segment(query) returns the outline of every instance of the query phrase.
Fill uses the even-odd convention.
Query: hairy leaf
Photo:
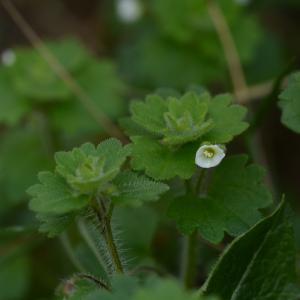
[[[166,184],[154,181],[150,179],[143,175],[139,175],[133,172],[129,171],[124,171],[117,176],[113,182],[116,186],[117,191],[115,196],[112,197],[112,200],[117,204],[122,205],[126,205],[139,206],[144,202],[157,200],[162,193],[166,192],[169,188]]]
[[[39,230],[41,233],[45,233],[50,238],[54,237],[65,231],[68,226],[73,222],[76,215],[75,213],[70,213],[62,215],[40,213],[39,213],[38,213],[36,217],[40,221],[41,225],[40,224]]]
[[[30,202],[30,209],[38,213],[45,214],[57,214],[59,215],[68,213],[79,210],[83,208],[88,204],[89,198],[86,196],[78,195],[68,186],[63,178],[57,175],[50,172],[40,172],[38,176],[39,180],[42,183],[34,185],[28,189],[28,193],[32,198]]]
[[[226,143],[232,140],[233,137],[241,133],[247,128],[248,124],[242,121],[246,113],[246,109],[238,105],[232,105],[232,97],[228,95],[220,95],[213,98],[206,92],[202,92],[199,94],[195,92],[188,92],[180,98],[170,97],[164,99],[156,95],[152,95],[147,97],[145,102],[134,102],[131,106],[132,119],[130,123],[126,121],[128,132],[132,133],[131,140],[133,141],[132,162],[133,169],[141,170],[145,170],[146,174],[156,179],[169,179],[176,176],[186,179],[191,177],[195,169],[195,157],[196,151],[202,142],[221,143]],[[155,135],[151,135],[139,129],[139,126]]]
[[[68,183],[72,188],[81,193],[86,193],[88,194],[102,187],[114,178],[119,173],[120,169],[130,152],[130,147],[128,146],[122,147],[122,145],[117,139],[111,138],[102,142],[96,147],[90,143],[85,143],[80,147],[68,152],[60,152],[56,153],[55,158],[57,165],[56,170],[61,176],[65,178]]]
[[[214,243],[219,243],[222,239],[225,231],[232,235],[239,235],[247,230],[262,217],[258,209],[268,206],[271,202],[271,195],[263,184],[263,180],[265,173],[263,169],[256,165],[252,165],[246,166],[247,157],[241,155],[230,157],[222,162],[215,170],[212,176],[206,195],[196,196],[192,194],[175,199],[171,204],[169,210],[169,216],[175,219],[179,228],[183,233],[189,234],[198,228],[204,238]]]
[[[283,201],[274,213],[260,222],[243,235],[239,237],[230,244],[221,257],[212,271],[202,290],[204,294],[216,293],[224,300],[265,300],[269,299],[276,300],[295,300],[300,298],[300,289],[297,283],[295,268],[295,256],[296,252],[294,242],[293,230],[287,218],[286,211],[286,206]]]

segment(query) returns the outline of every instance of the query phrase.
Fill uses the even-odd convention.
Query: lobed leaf
[[[83,208],[88,204],[89,198],[86,196],[78,195],[68,186],[63,178],[57,175],[50,172],[40,172],[38,176],[39,180],[42,183],[34,185],[27,190],[28,194],[33,198],[30,201],[30,209],[38,213],[45,214],[57,214],[59,215],[77,211]]]
[[[258,209],[263,208],[271,204],[272,197],[263,183],[265,173],[263,169],[256,165],[250,165],[246,166],[247,157],[243,155],[228,157],[216,168],[212,176],[206,195],[195,196],[191,194],[175,199],[170,205],[168,214],[171,218],[175,219],[179,228],[183,233],[188,234],[192,233],[195,229],[199,229],[202,236],[206,239],[214,243],[218,243],[223,239],[224,231],[232,235],[239,235],[247,230],[262,217]]]
[[[72,188],[81,193],[86,193],[88,194],[102,187],[114,178],[119,172],[122,165],[125,161],[130,152],[130,146],[122,147],[122,144],[116,139],[111,138],[102,142],[96,147],[90,143],[86,143],[78,148],[74,148],[72,151],[66,152],[60,152],[56,153],[55,158],[57,165],[56,170],[61,176],[65,178],[68,183]]]
[[[248,128],[248,123],[244,122],[243,121],[247,112],[246,108],[239,105],[231,105],[233,99],[231,95],[227,94],[222,94],[214,97],[210,103],[209,108],[208,115],[212,118],[214,123],[214,127],[203,137],[203,139],[212,143],[219,143],[221,144],[230,142],[234,137],[240,134]]]
[[[134,170],[144,170],[147,175],[157,180],[166,180],[178,176],[185,179],[190,178],[196,169],[194,161],[194,158],[198,145],[189,143],[176,150],[169,149],[169,148],[150,138],[139,136],[131,138],[133,142],[132,149],[132,159],[131,164]]]

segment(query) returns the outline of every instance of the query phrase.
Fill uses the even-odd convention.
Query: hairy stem
[[[117,247],[114,240],[111,224],[112,207],[111,205],[107,212],[104,204],[102,200],[98,202],[94,201],[93,206],[93,208],[96,214],[99,221],[103,226],[103,230],[101,232],[104,238],[106,244],[114,265],[115,271],[118,273],[124,273],[124,269],[119,255]]]

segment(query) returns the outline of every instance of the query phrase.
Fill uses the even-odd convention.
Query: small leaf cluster
[[[243,120],[246,114],[246,109],[238,105],[232,104],[232,97],[226,94],[212,97],[206,92],[199,93],[193,92],[188,92],[181,97],[167,97],[166,99],[158,95],[150,95],[146,97],[145,101],[136,101],[132,102],[130,107],[131,115],[131,119],[122,123],[133,141],[132,152],[132,165],[134,169],[140,170],[144,170],[147,175],[156,179],[170,179],[176,176],[186,179],[190,178],[193,174],[195,170],[194,161],[194,157],[196,150],[202,142],[218,144],[223,144],[232,140],[234,136],[238,135],[244,131],[248,125]]]
[[[112,199],[113,202],[120,205],[138,205],[143,201],[157,200],[160,194],[168,190],[168,186],[162,183],[155,182],[142,175],[138,175],[130,171],[120,171],[123,165],[130,153],[131,145],[124,146],[116,139],[111,138],[102,142],[96,147],[90,143],[86,143],[79,147],[67,152],[59,152],[55,154],[56,165],[55,172],[40,172],[38,176],[40,183],[33,186],[28,189],[28,193],[32,198],[30,202],[30,208],[37,213],[38,217],[42,222],[41,231],[48,232],[51,237],[64,230],[67,225],[85,208],[89,205],[94,198],[100,195],[105,198]]]

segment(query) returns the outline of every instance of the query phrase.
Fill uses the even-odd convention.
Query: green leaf
[[[187,179],[190,178],[196,169],[194,159],[196,151],[199,145],[197,144],[186,144],[176,150],[172,150],[156,141],[146,137],[139,136],[131,138],[133,142],[132,149],[132,159],[131,164],[134,169],[139,170],[144,170],[147,175],[157,180],[166,180],[176,176]]]
[[[123,205],[138,206],[145,202],[158,200],[160,195],[168,190],[169,188],[166,184],[154,181],[150,179],[143,175],[139,175],[133,172],[129,171],[124,171],[117,176],[113,182],[117,190],[116,195],[111,198],[116,204]]]
[[[203,294],[216,293],[224,300],[253,300],[251,299],[265,300],[269,299],[276,300],[295,300],[300,298],[300,291],[296,276],[295,267],[295,258],[296,254],[293,231],[286,214],[286,206],[283,201],[274,213],[260,222],[243,235],[239,237],[231,243],[222,255],[211,273],[202,290]]]
[[[159,217],[157,213],[152,209],[148,206],[136,207],[129,207],[119,206],[114,209],[112,224],[118,224],[118,228],[122,228],[122,248],[126,250],[125,261],[129,260],[126,264],[128,269],[135,268],[140,265],[144,264],[148,264],[153,255],[152,250],[152,243],[159,221]],[[143,228],[141,231],[140,223],[143,219]],[[133,257],[136,258],[132,261],[129,259]]]
[[[214,171],[206,195],[195,196],[191,194],[175,199],[170,205],[168,214],[171,218],[175,219],[180,230],[185,234],[189,234],[198,228],[202,236],[206,239],[214,243],[220,242],[224,235],[224,231],[232,235],[239,235],[247,230],[262,217],[258,209],[263,208],[271,204],[272,197],[264,185],[263,180],[265,173],[262,168],[253,164],[246,167],[247,157],[242,155],[230,157],[224,160]]]
[[[135,300],[154,300],[152,299],[160,300],[164,300],[168,299],[177,300],[217,300],[217,297],[200,297],[196,294],[186,290],[177,282],[173,280],[167,279],[162,279],[160,280],[156,280],[153,282],[148,283],[145,287],[140,288],[135,294],[133,298]]]
[[[37,130],[28,126],[23,128],[19,128],[5,133],[1,136],[0,147],[0,189],[1,199],[0,212],[4,212],[15,205],[27,199],[26,190],[29,186],[35,183],[37,174],[39,170],[51,167],[51,164],[48,158],[47,151],[44,146],[42,141],[39,137]]]
[[[66,99],[71,95],[71,91],[66,85],[64,81],[59,78],[43,57],[33,48],[20,48],[15,49],[16,61],[10,68],[10,77],[14,88],[20,95],[40,101],[45,101],[62,100]],[[54,43],[53,42],[45,44],[68,71],[77,71],[87,59],[87,53],[76,40],[71,39],[67,39],[63,41]]]
[[[28,189],[28,193],[32,198],[30,202],[30,209],[38,213],[45,214],[57,214],[59,215],[77,211],[83,208],[88,204],[89,198],[86,196],[80,196],[75,193],[68,186],[63,178],[57,175],[50,172],[40,172],[38,176],[39,180],[42,183],[34,185]]]
[[[133,102],[131,105],[132,120],[138,124],[151,132],[162,136],[162,143],[169,145],[179,145],[196,140],[205,133],[209,131],[213,127],[213,123],[211,119],[206,119],[210,97],[207,93],[197,94],[192,92],[188,92],[179,99],[173,97],[169,97],[165,100],[157,95],[148,95],[145,102]]]
[[[72,71],[76,71],[81,69],[87,62],[90,59],[91,55],[84,46],[77,38],[73,37],[68,37],[61,40],[55,41],[49,41],[45,44],[53,53],[59,61],[67,70]]]
[[[4,259],[3,254],[0,263],[0,289],[1,291],[0,296],[0,300],[12,300],[25,299],[30,283],[30,268],[29,261],[28,257],[24,256],[15,257],[8,257]]]
[[[75,148],[71,151],[67,152],[60,152],[56,153],[55,158],[57,165],[56,170],[61,176],[65,178],[69,185],[75,190],[81,193],[89,194],[104,187],[107,183],[116,177],[119,172],[122,165],[125,161],[130,152],[130,147],[128,146],[122,147],[122,145],[117,139],[111,138],[102,142],[96,147],[90,143],[83,144],[80,148]]]
[[[279,102],[279,107],[281,108],[282,112],[281,122],[287,127],[297,133],[300,133],[300,72],[297,72],[290,76],[289,80],[288,85],[285,89],[279,96],[280,101]]]
[[[81,278],[78,276],[74,275],[72,278],[65,280],[57,287],[56,292],[56,294],[60,297],[57,299],[63,300],[67,299],[72,300],[86,300],[88,296],[98,292],[100,289],[98,285],[94,282],[86,279]]]
[[[133,169],[141,170],[145,170],[146,174],[156,179],[169,179],[176,176],[186,179],[191,177],[195,169],[195,154],[197,149],[203,142],[220,143],[226,143],[232,140],[233,137],[241,133],[247,128],[248,124],[242,121],[246,113],[246,109],[238,105],[231,105],[232,97],[228,95],[221,95],[211,98],[209,94],[205,92],[199,94],[195,92],[188,92],[180,98],[170,97],[164,99],[156,95],[151,95],[147,97],[145,102],[132,102],[131,107],[132,118],[130,122],[126,121],[125,126],[128,132],[132,133],[131,140],[133,141],[132,162]],[[139,127],[147,131],[143,134]],[[148,130],[152,135],[148,134]]]
[[[227,143],[231,141],[234,137],[240,134],[248,128],[248,124],[242,121],[247,113],[247,109],[239,105],[231,105],[233,99],[231,95],[227,94],[223,94],[217,96],[213,98],[209,106],[208,114],[212,118],[214,123],[214,127],[203,137],[203,139],[212,143]]]
[[[62,215],[50,214],[46,214],[38,213],[36,217],[40,221],[41,225],[40,224],[39,230],[41,233],[45,233],[50,238],[54,237],[65,231],[68,226],[73,222],[76,215],[75,213],[71,213]]]
[[[123,97],[125,87],[117,73],[116,67],[111,61],[103,60],[90,59],[88,63],[85,67],[76,77],[78,83],[89,97],[90,99],[98,110],[104,113],[113,120],[114,120],[125,112],[125,103]],[[52,122],[57,129],[64,133],[66,137],[73,136],[80,134],[82,135],[99,133],[102,129],[97,122],[93,119],[79,100],[73,97],[66,102],[62,102],[57,105],[54,110],[50,112],[50,115]]]
[[[27,101],[23,97],[19,95],[14,91],[8,78],[7,72],[6,68],[1,66],[0,69],[0,122],[10,126],[16,125],[25,114],[29,111],[30,107]]]
[[[71,297],[67,299],[74,300],[82,300],[80,299],[89,300],[100,300],[98,299],[105,300],[132,300],[132,297],[138,285],[137,279],[131,276],[119,275],[115,275],[112,279],[111,286],[112,284],[112,292],[102,289],[95,289],[86,294],[84,298],[75,298]]]
[[[133,121],[140,125],[151,132],[157,133],[159,134],[165,128],[165,124],[163,116],[168,110],[168,106],[166,101],[159,96],[155,95],[150,95],[146,97],[145,102],[137,101],[132,102],[130,106]]]

